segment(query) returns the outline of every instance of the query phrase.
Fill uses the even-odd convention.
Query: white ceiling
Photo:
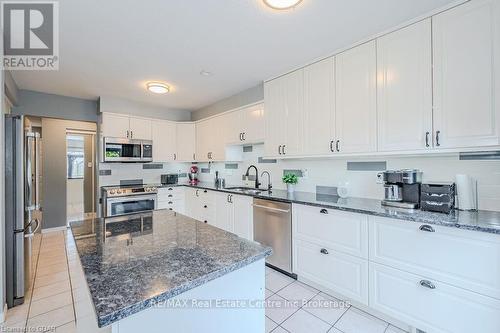
[[[288,12],[277,12],[264,7],[261,0],[65,0],[60,2],[60,69],[56,71],[19,71],[12,73],[19,88],[95,100],[100,95],[118,97],[177,109],[195,110],[255,85],[264,80],[328,55],[341,48],[407,21],[451,2],[451,0],[304,0],[300,6]],[[161,80],[170,83],[173,91],[166,95],[152,95],[142,87],[147,80]],[[199,74],[202,69],[213,72],[213,76],[206,77]]]

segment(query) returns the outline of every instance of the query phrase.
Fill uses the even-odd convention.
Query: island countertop
[[[158,210],[151,212],[105,219],[97,218],[71,223],[71,228],[94,306],[99,327],[105,326],[194,288],[271,255],[271,249],[239,237],[233,234],[168,210]]]

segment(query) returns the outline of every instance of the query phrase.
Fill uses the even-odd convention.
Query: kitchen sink
[[[262,192],[261,190],[247,187],[227,187],[224,189],[228,190],[242,193],[247,194],[256,195]]]

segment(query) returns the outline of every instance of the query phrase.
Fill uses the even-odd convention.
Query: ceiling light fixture
[[[213,73],[205,70],[202,70],[200,73],[200,75],[205,76],[211,76],[212,74]]]
[[[147,86],[148,91],[149,91],[156,94],[164,94],[169,92],[170,91],[170,87],[166,84],[159,82],[149,82],[148,81]]]
[[[276,10],[285,10],[293,8],[303,1],[301,0],[263,0],[264,3],[269,7]]]

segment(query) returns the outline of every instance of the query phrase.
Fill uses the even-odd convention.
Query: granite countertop
[[[71,223],[71,228],[95,309],[99,327],[105,326],[180,294],[270,255],[272,250],[257,243],[246,240],[233,234],[168,210],[160,210],[141,214],[129,215],[105,219],[97,218]]]
[[[408,221],[452,227],[463,229],[489,233],[500,234],[500,212],[490,211],[461,211],[455,210],[451,214],[447,214],[418,210],[411,210],[382,206],[381,200],[361,198],[348,198],[344,199],[337,196],[296,191],[291,194],[284,190],[273,190],[269,192],[265,190],[256,195],[246,194],[225,188],[217,188],[211,183],[202,183],[195,186],[187,184],[181,184],[177,185],[203,189],[220,191],[234,194],[245,195],[249,195],[257,198],[322,207],[383,217],[394,218]],[[175,185],[164,185],[170,187]]]

